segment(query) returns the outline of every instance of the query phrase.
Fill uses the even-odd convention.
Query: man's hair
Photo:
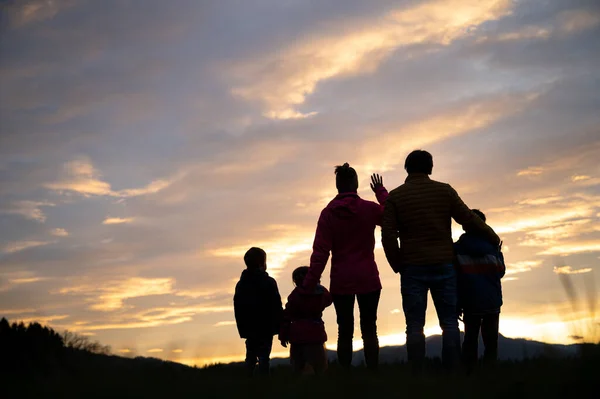
[[[296,286],[300,286],[302,285],[307,274],[308,274],[309,268],[308,266],[302,266],[295,269],[292,274],[292,279]]]
[[[344,163],[343,165],[335,167],[336,181],[336,186],[339,192],[350,192],[358,190],[358,179],[357,174],[354,168],[350,167],[348,163]]]
[[[266,253],[262,248],[253,247],[248,250],[244,256],[244,261],[248,269],[258,269],[265,264],[266,257]]]
[[[486,222],[486,218],[485,214],[478,209],[472,209],[472,212],[475,214],[485,222]]]
[[[415,150],[408,155],[405,162],[405,169],[408,174],[417,173],[424,173],[429,175],[432,173],[433,165],[433,159],[432,155],[428,152],[423,150]]]

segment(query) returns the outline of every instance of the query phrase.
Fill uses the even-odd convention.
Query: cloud
[[[126,218],[112,217],[108,217],[101,223],[105,225],[122,224],[132,223],[134,219],[132,218]]]
[[[583,241],[561,245],[553,246],[542,251],[537,254],[541,255],[568,255],[572,254],[585,253],[600,252],[600,240],[593,241]]]
[[[221,322],[217,322],[214,326],[216,327],[231,326],[236,325],[236,322],[234,321],[219,321]]]
[[[57,241],[41,250],[17,251],[0,257],[0,270],[31,274],[1,274],[2,304],[5,309],[44,309],[44,315],[71,315],[51,325],[90,334],[115,348],[164,348],[163,356],[182,346],[169,343],[172,337],[191,342],[205,328],[198,352],[204,359],[244,352],[234,328],[212,327],[232,321],[231,296],[248,246],[261,245],[268,251],[269,270],[278,276],[282,295],[293,289],[288,269],[308,262],[318,212],[336,193],[332,166],[347,161],[359,169],[362,198],[373,200],[367,184],[369,172],[383,172],[388,189],[403,183],[402,163],[408,151],[422,146],[435,156],[434,179],[450,182],[468,204],[485,209],[492,226],[502,234],[508,252],[506,286],[507,318],[538,301],[540,291],[553,298],[557,277],[546,268],[551,256],[537,254],[560,249],[573,270],[585,269],[598,257],[591,250],[599,238],[598,100],[596,7],[554,0],[539,8],[530,2],[430,1],[393,2],[386,0],[331,2],[239,2],[238,7],[200,2],[181,4],[148,0],[140,14],[137,2],[121,2],[113,8],[85,1],[65,12],[5,28],[1,75],[0,178],[0,248],[12,243]],[[384,287],[398,287],[380,249],[375,250]],[[402,330],[402,317],[382,318],[381,335]],[[398,307],[392,291],[383,291],[381,307],[386,312]],[[324,313],[329,334],[335,335],[335,317],[332,309]],[[48,234],[54,227],[64,227],[71,235],[68,240]],[[522,290],[524,283],[535,280],[538,290]],[[189,48],[186,37],[199,37]],[[129,221],[113,228],[107,223]],[[435,314],[426,323],[434,327]]]
[[[86,284],[62,288],[56,292],[63,295],[81,295],[87,297],[87,301],[92,303],[89,308],[93,310],[108,312],[114,311],[125,308],[125,301],[133,298],[157,295],[163,295],[173,293],[174,278],[145,278],[134,277],[123,280],[110,281],[100,286],[92,284]]]
[[[74,6],[77,2],[74,0],[21,0],[12,2],[8,1],[0,5],[0,11],[6,11],[11,25],[17,28],[23,27],[25,25],[54,18],[60,11],[66,8]]]
[[[146,351],[149,353],[162,353],[163,351],[163,349],[157,348],[153,348],[155,349],[150,349]]]
[[[35,313],[37,309],[29,308],[23,309],[21,308],[9,309],[3,308],[5,309],[0,309],[0,315],[5,316],[17,315],[31,313]]]
[[[276,233],[272,228],[270,235],[278,238],[271,238],[247,244],[227,246],[208,250],[209,255],[217,257],[224,257],[236,259],[242,259],[247,250],[253,246],[258,246],[264,249],[267,254],[267,265],[272,274],[276,276],[287,264],[287,262],[299,253],[311,250],[314,237],[314,232],[300,229],[294,226],[285,225],[275,226]]]
[[[535,24],[528,24],[511,31],[499,33],[495,35],[481,36],[477,38],[477,42],[489,44],[492,42],[508,42],[510,41],[521,42],[529,40],[547,40],[556,37],[561,37],[574,34],[597,27],[600,23],[600,14],[591,12],[583,9],[572,9],[560,12],[553,18],[546,21],[543,25]]]
[[[592,271],[592,269],[590,268],[572,269],[571,266],[561,266],[559,267],[554,267],[553,271],[557,274],[579,274],[588,273]]]
[[[487,21],[497,19],[509,13],[511,2],[502,0],[483,2],[472,0],[435,0],[392,11],[378,20],[364,21],[350,32],[311,35],[281,52],[255,57],[261,61],[252,61],[234,67],[233,74],[237,79],[245,81],[232,89],[233,94],[248,100],[257,100],[266,105],[265,116],[275,119],[296,118],[306,116],[293,108],[304,103],[307,96],[313,93],[319,82],[341,76],[371,73],[398,48],[427,43],[443,46],[468,35],[469,30]]]
[[[6,254],[10,254],[18,252],[27,250],[28,249],[37,247],[44,246],[54,243],[53,241],[17,241],[15,242],[10,242],[0,247],[0,251]]]
[[[21,278],[11,279],[8,281],[12,284],[28,284],[46,280],[46,278],[40,277],[31,277],[29,278]]]
[[[42,325],[64,320],[70,317],[69,315],[51,315],[49,316],[38,316],[21,318],[17,318],[13,321],[19,322],[23,322],[25,324],[34,323],[36,322],[42,324]]]
[[[50,234],[54,236],[61,237],[65,237],[69,236],[69,234],[67,230],[63,228],[56,228],[52,230],[51,230]]]
[[[587,175],[576,175],[572,176],[571,180],[574,182],[582,181],[591,179],[591,177]]]
[[[105,196],[125,198],[134,197],[156,193],[168,187],[173,182],[165,180],[155,180],[146,186],[141,188],[127,189],[116,191],[112,190],[111,185],[102,179],[102,175],[94,167],[89,159],[85,157],[81,157],[64,165],[64,174],[63,179],[45,184],[46,188],[59,192],[70,193],[76,193],[85,197],[96,196]]]
[[[113,321],[94,323],[87,325],[76,325],[68,326],[69,330],[78,332],[81,331],[96,331],[126,329],[134,329],[147,328],[180,324],[192,321],[194,316],[204,314],[215,314],[233,311],[233,306],[190,305],[178,307],[177,306],[167,307],[150,308],[136,313],[130,313],[122,315],[113,319]]]
[[[31,220],[35,220],[42,223],[46,222],[46,216],[40,207],[52,207],[56,204],[46,201],[30,201],[24,200],[22,201],[18,201],[11,204],[5,209],[0,209],[0,213],[21,215],[27,219]]]
[[[544,169],[540,167],[529,167],[529,168],[522,170],[517,173],[517,176],[521,177],[522,176],[537,176],[541,175],[544,171]]]
[[[520,273],[528,272],[535,268],[539,267],[542,263],[542,261],[536,260],[526,260],[528,261],[508,262],[507,265],[506,275],[510,275]]]

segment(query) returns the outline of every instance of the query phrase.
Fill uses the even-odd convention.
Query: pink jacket
[[[302,288],[296,287],[289,296],[284,312],[283,321],[279,335],[280,341],[287,341],[293,344],[324,344],[327,340],[327,336],[322,316],[323,310],[332,304],[332,298],[330,293],[322,286],[318,285],[313,291],[308,292]]]
[[[317,227],[310,264],[309,272],[305,279],[304,288],[311,291],[317,285],[328,261],[330,252],[332,253],[330,290],[332,294],[360,294],[375,291],[382,288],[376,263],[374,257],[375,238],[374,233],[376,226],[381,224],[384,206],[388,193],[384,186],[380,186],[376,190],[377,203],[361,199],[356,193],[344,193],[336,196],[321,213]]]

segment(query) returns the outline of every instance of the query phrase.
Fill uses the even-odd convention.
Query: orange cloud
[[[554,267],[553,271],[557,274],[579,274],[588,273],[592,271],[592,268],[573,269],[569,266],[561,266],[559,267]]]
[[[512,3],[507,0],[498,0],[483,2],[475,0],[433,0],[410,7],[394,10],[378,20],[366,21],[351,32],[324,34],[320,32],[290,47],[284,51],[258,57],[254,60],[235,67],[232,72],[235,77],[246,82],[236,86],[232,91],[234,95],[250,100],[257,100],[266,105],[265,116],[276,119],[308,117],[293,108],[304,102],[307,96],[314,92],[319,82],[339,76],[352,75],[372,72],[399,47],[423,43],[446,45],[468,35],[469,29],[484,22],[497,19],[509,13]]]
[[[134,219],[132,218],[126,218],[112,217],[108,217],[101,223],[105,225],[123,224],[132,223]]]
[[[64,237],[69,236],[69,234],[67,230],[63,228],[56,228],[50,231],[50,233],[51,235],[59,237]]]
[[[92,196],[106,196],[126,198],[156,193],[171,185],[173,181],[163,180],[158,180],[154,181],[142,188],[126,189],[118,191],[113,191],[110,184],[102,179],[100,172],[94,168],[90,160],[86,157],[81,157],[65,164],[64,165],[64,175],[62,179],[54,182],[46,183],[43,187],[59,192],[73,192],[87,197]]]
[[[133,298],[156,295],[161,295],[173,293],[173,287],[175,280],[172,278],[142,278],[134,277],[128,279],[103,283],[102,285],[92,284],[86,284],[78,286],[68,287],[58,290],[58,293],[65,295],[70,294],[84,295],[90,297],[88,301],[93,303],[89,309],[108,312],[122,309],[126,300]]]
[[[8,208],[4,209],[0,209],[0,213],[20,215],[26,218],[26,219],[35,220],[42,223],[46,222],[46,216],[40,207],[52,207],[56,205],[50,202],[44,201],[18,201],[11,204]]]
[[[267,253],[267,262],[269,270],[273,270],[272,274],[276,276],[280,270],[284,268],[289,260],[299,253],[311,250],[314,237],[314,231],[302,230],[294,226],[278,226],[279,231],[273,239],[260,240],[256,242],[213,249],[208,251],[208,254],[212,256],[242,259],[247,250],[252,246],[258,246],[264,249]]]
[[[2,247],[0,247],[0,252],[8,254],[14,253],[26,250],[26,249],[38,247],[48,245],[53,243],[53,241],[18,241],[14,242],[10,242],[6,244]]]

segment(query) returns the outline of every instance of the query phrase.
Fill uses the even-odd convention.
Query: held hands
[[[383,181],[382,176],[381,176],[378,174],[373,174],[371,177],[371,182],[370,186],[374,193],[378,188],[383,186]]]

